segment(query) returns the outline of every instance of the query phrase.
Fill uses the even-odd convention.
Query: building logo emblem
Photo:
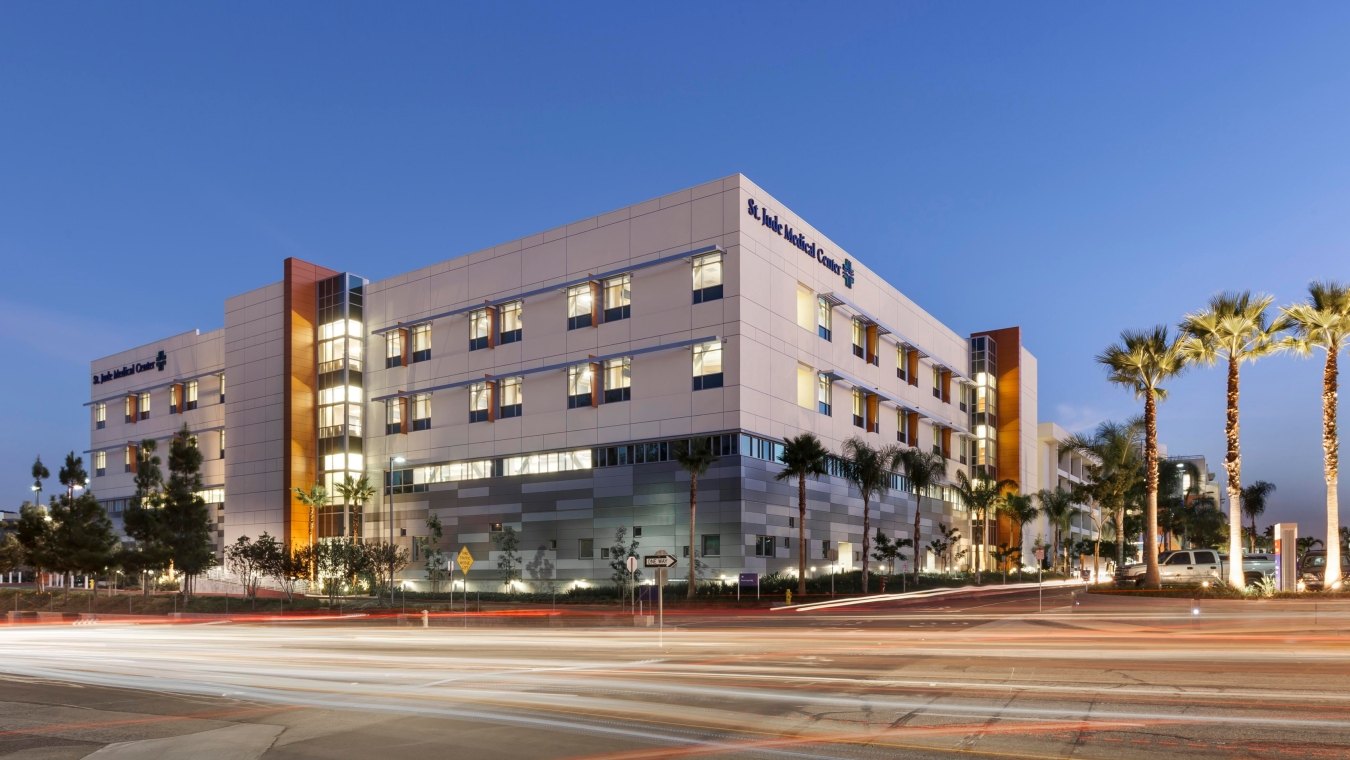
[[[165,351],[161,350],[156,355],[155,364],[157,371],[163,371],[167,363],[167,359]]]
[[[763,226],[769,228],[810,257],[816,260],[823,266],[838,275],[842,276],[846,287],[851,289],[855,279],[852,263],[847,259],[841,264],[828,255],[823,247],[819,247],[815,242],[808,241],[803,233],[780,221],[777,215],[773,215],[758,205],[754,199],[747,199],[747,215],[761,222]]]

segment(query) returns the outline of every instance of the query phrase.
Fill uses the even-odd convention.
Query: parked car
[[[1298,585],[1301,590],[1318,591],[1322,590],[1325,577],[1326,561],[1326,551],[1320,550],[1308,550],[1300,559],[1297,566]],[[1341,572],[1343,577],[1350,576],[1350,553],[1341,553]]]
[[[1163,552],[1159,557],[1159,567],[1162,584],[1167,585],[1197,585],[1205,582],[1220,583],[1226,581],[1228,556],[1211,549],[1194,549]],[[1268,555],[1248,555],[1243,557],[1243,574],[1248,585],[1259,582],[1263,577],[1273,575],[1275,570],[1274,560]],[[1117,586],[1141,586],[1145,583],[1145,563],[1132,563],[1118,570],[1114,580]]]

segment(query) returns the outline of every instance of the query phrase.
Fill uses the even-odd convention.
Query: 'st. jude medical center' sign
[[[850,260],[845,258],[841,264],[827,255],[825,249],[806,239],[803,233],[795,230],[789,225],[779,221],[778,216],[769,214],[767,210],[759,207],[754,199],[747,199],[747,212],[752,218],[761,221],[762,225],[774,231],[807,255],[817,261],[823,266],[843,278],[846,287],[852,289],[855,278],[854,270]]]
[[[160,350],[154,359],[126,365],[120,368],[105,371],[92,377],[93,384],[99,384],[153,369],[163,371],[167,363],[166,351]]]

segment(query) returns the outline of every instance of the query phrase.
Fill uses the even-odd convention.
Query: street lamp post
[[[405,463],[406,459],[400,455],[394,455],[390,457],[388,490],[387,495],[389,511],[389,525],[388,529],[389,539],[387,550],[389,554],[389,560],[391,604],[393,603],[395,566],[394,545],[394,505],[392,497],[394,484],[393,479],[394,465]]]

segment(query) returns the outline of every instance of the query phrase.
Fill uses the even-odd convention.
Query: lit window
[[[469,422],[473,423],[477,422],[488,421],[490,416],[491,391],[488,383],[481,382],[469,385],[470,396]]]
[[[864,347],[866,339],[866,329],[864,323],[855,317],[851,322],[852,332],[852,346],[853,354],[860,358],[865,358],[866,353]]]
[[[864,406],[865,402],[863,392],[858,389],[854,389],[852,396],[853,424],[857,427],[864,427]]]
[[[499,310],[500,330],[500,343],[504,344],[521,341],[523,334],[523,303],[519,301],[514,301],[502,305]]]
[[[569,330],[593,326],[594,320],[593,311],[595,303],[594,302],[593,284],[589,282],[567,288],[567,306],[568,326]]]
[[[403,430],[403,410],[405,402],[400,397],[386,400],[386,435],[402,434]]]
[[[132,445],[127,445],[124,450],[124,472],[129,473],[135,472],[137,463],[136,458],[138,455],[138,450],[136,446]]]
[[[756,536],[755,556],[760,557],[773,557],[775,553],[775,542],[773,537],[769,536]]]
[[[588,406],[592,405],[593,373],[592,366],[588,364],[578,364],[568,368],[567,384],[568,408],[575,408]]]
[[[103,429],[106,427],[107,407],[105,402],[99,402],[94,405],[94,416],[96,429]]]
[[[897,346],[897,360],[896,373],[898,378],[903,380],[907,379],[908,353],[906,348],[902,346]]]
[[[385,334],[386,360],[386,368],[390,368],[403,366],[404,338],[404,331],[395,329]]]
[[[469,350],[479,350],[489,347],[492,324],[490,309],[482,308],[471,312],[469,316],[470,326]]]
[[[219,403],[224,404],[226,400],[226,394],[225,375],[222,374],[218,376],[219,378]]]
[[[617,277],[606,279],[603,284],[604,300],[604,322],[610,322],[625,319],[631,317],[631,275],[622,275]]]
[[[703,302],[721,299],[723,295],[723,269],[722,254],[718,252],[698,257],[693,260],[693,303],[697,304]]]
[[[517,417],[521,416],[523,408],[522,389],[522,377],[513,377],[500,380],[499,391],[501,400],[500,404],[500,418]]]
[[[416,394],[411,397],[410,402],[412,422],[411,426],[412,430],[417,431],[431,429],[431,394]]]
[[[106,452],[102,451],[96,451],[93,458],[94,462],[95,476],[104,476],[106,473]]]
[[[701,555],[702,557],[720,556],[720,535],[701,535],[702,548]]]
[[[897,409],[897,441],[902,443],[911,444],[910,435],[909,415],[907,411],[903,409]]]
[[[940,368],[936,366],[932,367],[933,387],[932,392],[934,397],[941,399],[943,395],[942,392],[942,373]]]
[[[226,435],[225,430],[222,429],[219,433],[218,443],[219,453],[219,458],[224,459],[226,455]]]
[[[195,410],[198,406],[198,401],[199,385],[197,380],[191,380],[186,383],[184,387],[184,410]]]
[[[832,393],[833,383],[829,376],[822,373],[817,375],[817,407],[819,413],[829,416],[832,414]]]
[[[326,405],[346,402],[361,403],[363,393],[361,386],[338,386],[330,388],[324,388],[319,390],[319,405]]]
[[[151,405],[151,396],[149,392],[139,394],[138,405],[139,419],[144,420],[149,418]]]
[[[124,421],[128,423],[133,423],[137,420],[136,406],[138,397],[134,394],[128,396],[124,401]]]
[[[631,400],[631,357],[616,358],[604,361],[604,402],[609,403]]]
[[[797,370],[796,391],[797,404],[801,407],[807,409],[813,408],[815,404],[815,388],[816,374],[810,366],[803,364],[798,364]]]
[[[701,344],[693,346],[693,391],[717,388],[723,387],[722,344],[719,340]]]
[[[802,329],[811,330],[815,327],[817,318],[816,313],[816,297],[813,291],[806,286],[798,283],[796,295],[796,322]]]
[[[817,331],[819,336],[827,341],[832,340],[832,306],[823,298],[817,297]]]
[[[413,326],[410,330],[411,347],[412,351],[411,362],[425,361],[431,359],[431,325],[427,323]]]

